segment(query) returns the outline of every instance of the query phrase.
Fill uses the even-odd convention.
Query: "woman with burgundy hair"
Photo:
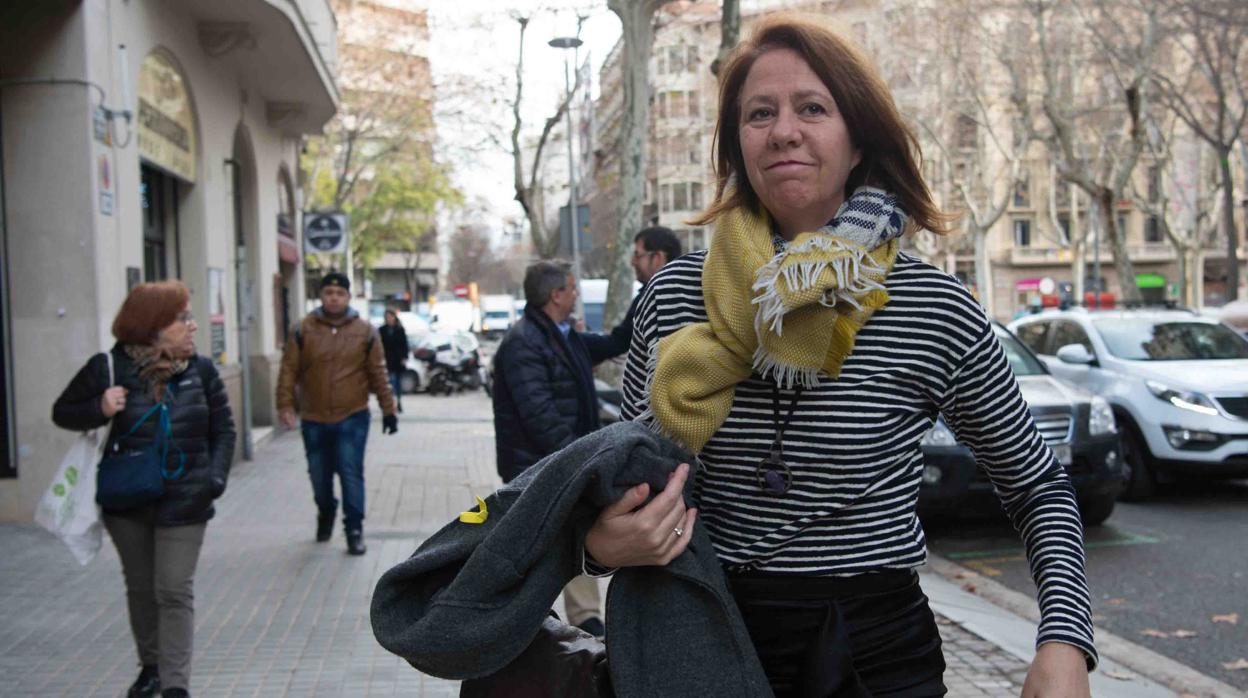
[[[214,514],[214,500],[224,493],[236,438],[226,391],[212,360],[196,354],[193,335],[197,327],[189,306],[189,291],[179,280],[140,284],[128,294],[111,328],[117,342],[109,352],[90,357],[54,404],[52,418],[57,425],[70,430],[91,430],[111,423],[108,452],[130,453],[149,449],[162,440],[164,493],[154,501],[126,509],[103,508],[103,522],[119,553],[125,581],[130,622],[142,669],[127,695],[132,698],[159,695],[169,697],[188,696],[193,634],[193,578],[207,522]],[[168,420],[150,418],[162,403],[167,409]]]

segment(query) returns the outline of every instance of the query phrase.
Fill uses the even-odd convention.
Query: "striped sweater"
[[[940,412],[959,440],[972,449],[1025,543],[1042,615],[1036,644],[1059,640],[1083,649],[1091,667],[1096,662],[1079,513],[1070,480],[1039,434],[985,313],[958,280],[903,252],[885,283],[891,300],[864,325],[838,379],[823,378],[816,388],[803,389],[785,429],[783,453],[793,475],[791,489],[780,498],[767,494],[757,485],[756,466],[768,453],[776,431],[772,382],[752,378],[738,385],[729,416],[702,451],[694,488],[700,514],[723,564],[730,569],[792,574],[845,576],[883,569],[910,569],[926,563],[925,535],[916,513],[923,459],[919,443]],[[706,321],[700,281],[706,252],[696,252],[668,264],[649,282],[639,303],[623,381],[623,417],[634,421],[648,411],[647,359],[661,338],[688,324]],[[792,405],[793,391],[779,390],[780,421]]]

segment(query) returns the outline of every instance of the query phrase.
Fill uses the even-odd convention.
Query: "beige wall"
[[[211,58],[199,43],[197,22],[185,3],[84,1],[34,27],[0,28],[0,76],[54,76],[91,81],[104,89],[108,108],[133,110],[140,66],[149,52],[161,50],[181,69],[197,115],[197,175],[194,184],[179,183],[177,228],[182,278],[192,292],[192,309],[201,324],[195,342],[204,354],[210,347],[208,268],[224,270],[227,365],[221,367],[237,421],[241,415],[242,377],[238,357],[248,357],[257,369],[252,380],[256,424],[272,424],[272,394],[277,353],[272,278],[278,271],[276,232],[279,169],[297,173],[299,138],[271,126],[255,71],[237,71],[234,59]],[[126,292],[125,267],[143,267],[140,161],[135,137],[119,118],[111,146],[92,139],[92,109],[100,102],[98,90],[72,84],[6,87],[2,93],[5,190],[12,347],[13,395],[18,478],[0,480],[0,520],[28,520],[73,436],[49,423],[52,402],[88,357],[112,344],[109,326]],[[239,347],[235,265],[233,186],[229,160],[235,158],[235,135],[242,132],[246,140],[244,229],[249,252],[246,273],[253,281],[252,336],[248,347]],[[115,211],[107,216],[99,210],[100,158],[108,160]],[[298,269],[292,299],[302,298],[302,269]],[[128,82],[132,104],[123,105],[123,82]],[[115,46],[128,46],[124,65]],[[257,40],[265,41],[264,27],[257,27]]]

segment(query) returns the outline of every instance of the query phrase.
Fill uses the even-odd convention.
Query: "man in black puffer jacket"
[[[589,351],[570,322],[578,293],[577,281],[564,262],[540,261],[527,268],[524,283],[526,306],[524,316],[509,330],[496,352],[493,400],[498,473],[507,483],[538,461],[599,428],[600,422]],[[564,590],[569,622],[597,636],[604,633],[599,592],[595,579],[576,577]]]
[[[598,428],[600,424],[589,353],[579,335],[569,322],[578,294],[576,280],[565,263],[544,261],[528,267],[525,277],[526,308],[523,316],[506,334],[495,355],[495,385],[493,400],[498,472],[505,482],[509,482],[534,463]]]

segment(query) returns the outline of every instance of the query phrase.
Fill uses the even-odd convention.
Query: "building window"
[[[1015,219],[1013,222],[1013,229],[1014,243],[1016,247],[1029,247],[1031,239],[1031,221],[1028,219]]]
[[[667,48],[668,60],[668,71],[671,73],[680,73],[685,71],[685,46],[671,46]]]
[[[659,201],[660,211],[665,212],[672,210],[672,185],[668,184],[662,184],[660,187],[660,199]]]
[[[1147,193],[1149,202],[1155,202],[1159,200],[1161,193],[1161,175],[1159,166],[1153,165],[1148,168],[1147,173]]]
[[[977,145],[977,124],[973,118],[964,114],[957,115],[955,141],[958,148],[969,149],[974,149]]]
[[[1127,220],[1125,215],[1120,214],[1116,216],[1116,226],[1119,234],[1125,237],[1127,233]]]
[[[1065,214],[1057,216],[1058,231],[1058,235],[1062,245],[1067,246],[1071,244],[1071,223],[1070,216]]]
[[[1026,208],[1030,207],[1030,184],[1029,177],[1024,174],[1016,184],[1013,197],[1013,206],[1020,208]]]
[[[1059,181],[1054,183],[1055,190],[1054,192],[1056,205],[1060,208],[1069,208],[1071,200],[1070,191],[1070,186],[1063,182]]]
[[[686,46],[687,50],[686,57],[686,66],[689,72],[695,72],[700,63],[700,58],[698,52],[698,47],[694,45]]]
[[[1150,216],[1145,220],[1144,235],[1144,239],[1145,243],[1160,243],[1164,242],[1164,236],[1157,216]]]

